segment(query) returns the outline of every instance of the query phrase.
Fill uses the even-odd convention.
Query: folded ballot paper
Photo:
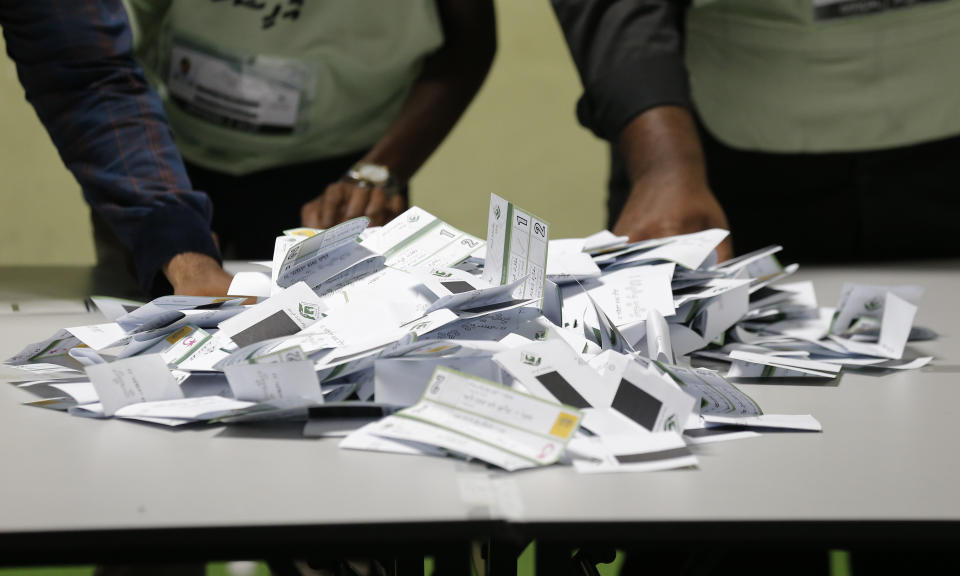
[[[94,296],[105,322],[62,328],[43,341],[30,344],[4,362],[25,372],[15,385],[36,398],[24,403],[81,417],[130,419],[162,426],[251,424],[282,420],[303,422],[305,436],[337,437],[342,449],[476,460],[509,471],[549,466],[570,466],[578,473],[630,473],[698,466],[699,444],[763,436],[768,431],[820,432],[823,428],[812,414],[768,414],[741,386],[743,382],[837,381],[845,371],[914,370],[931,361],[910,349],[910,341],[935,337],[933,332],[913,324],[924,290],[916,286],[846,285],[835,307],[820,307],[812,282],[789,282],[797,267],[779,262],[780,246],[771,246],[718,264],[715,249],[729,232],[714,230],[637,242],[602,231],[585,238],[551,239],[549,223],[499,196],[491,195],[486,240],[475,237],[414,206],[381,228],[371,229],[363,217],[323,230],[301,228],[283,231],[274,241],[274,258],[234,278],[229,297],[167,296],[145,303]]]

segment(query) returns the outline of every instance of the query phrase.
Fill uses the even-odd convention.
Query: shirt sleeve
[[[584,86],[584,92],[577,104],[577,115],[580,123],[602,138],[615,141],[624,127],[635,117],[648,109],[663,105],[675,105],[691,108],[687,73],[683,60],[682,19],[688,3],[681,0],[551,0],[552,4]]]
[[[133,255],[139,282],[145,293],[153,295],[170,291],[170,287],[160,269],[171,257],[184,252],[196,252],[220,259],[209,229],[213,206],[206,194],[193,190],[175,145],[158,95],[150,89],[138,64],[133,58],[131,32],[121,0],[0,0],[0,17],[9,56],[13,59],[27,98],[48,131],[62,159],[81,186],[85,198]]]

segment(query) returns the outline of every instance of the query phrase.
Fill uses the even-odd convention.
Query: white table
[[[768,413],[811,413],[823,423],[823,434],[783,433],[698,447],[699,469],[644,474],[582,476],[560,467],[508,475],[446,459],[340,451],[335,441],[301,439],[296,428],[267,433],[250,429],[198,428],[178,431],[121,421],[94,421],[19,405],[33,396],[8,385],[0,386],[0,425],[6,437],[0,445],[0,556],[4,563],[93,561],[103,557],[146,557],[170,553],[181,559],[302,555],[328,548],[342,551],[378,542],[399,549],[430,544],[461,552],[467,540],[493,538],[517,545],[528,538],[558,545],[580,542],[802,542],[838,546],[867,542],[960,541],[960,475],[954,431],[960,407],[959,262],[900,266],[802,269],[796,279],[814,279],[821,305],[833,305],[844,281],[890,284],[917,283],[927,288],[916,322],[938,331],[939,339],[910,346],[937,359],[923,370],[880,375],[844,374],[837,385],[745,385],[745,389]],[[94,315],[1,317],[0,352],[4,357],[64,326],[96,323]],[[13,284],[11,273],[0,273],[0,285]],[[3,376],[23,377],[21,373],[4,368]]]
[[[329,551],[367,555],[373,550],[463,552],[469,541],[489,538],[500,523],[488,510],[462,498],[458,478],[481,468],[449,460],[339,450],[336,442],[302,438],[302,426],[270,428],[204,427],[179,430],[116,420],[92,420],[20,404],[37,397],[0,381],[0,519],[0,564],[114,561],[151,559],[176,560],[321,556]],[[89,314],[0,316],[0,354],[6,359],[28,343],[50,337],[58,328],[104,322],[98,312]],[[44,284],[44,297],[67,297],[86,285],[86,270],[29,271],[1,269],[0,284],[21,287],[0,292],[0,300],[28,297],[22,288],[24,278]],[[28,373],[2,366],[0,380],[27,379]],[[458,562],[466,553],[445,560]]]
[[[646,474],[616,475],[578,475],[559,467],[508,478],[523,505],[511,519],[511,526],[539,542],[569,543],[614,542],[622,544],[693,543],[700,545],[781,545],[842,548],[884,545],[904,546],[960,543],[960,470],[957,427],[960,410],[960,261],[890,267],[837,267],[800,270],[795,279],[813,279],[820,304],[833,306],[845,281],[879,284],[918,284],[927,288],[915,323],[938,331],[939,339],[910,344],[908,348],[936,358],[932,364],[920,370],[874,375],[847,373],[831,385],[742,385],[767,413],[811,413],[823,424],[823,433],[777,433],[755,438],[698,446],[699,469]]]

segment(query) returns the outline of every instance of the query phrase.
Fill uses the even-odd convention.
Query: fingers
[[[729,236],[717,247],[718,261],[721,262],[728,260],[732,258],[734,254],[733,248],[733,244],[731,239]]]
[[[376,226],[383,225],[387,220],[387,200],[386,195],[382,188],[378,187],[372,190],[369,196],[369,202],[366,207],[365,214],[370,220],[371,225]]]
[[[320,227],[321,216],[323,209],[324,196],[322,195],[301,206],[301,226],[305,227],[316,228]]]
[[[321,196],[303,205],[301,209],[301,226],[326,229],[346,220],[365,215],[370,218],[373,225],[382,225],[405,209],[405,200],[399,196],[388,197],[381,188],[369,188],[346,182],[338,182],[329,186]]]
[[[320,215],[318,228],[329,228],[340,221],[340,213],[346,209],[342,206],[346,201],[343,187],[338,182],[328,187],[323,195],[322,209]]]
[[[398,194],[390,198],[388,202],[389,210],[388,219],[392,219],[399,215],[407,209],[407,201],[403,196]]]
[[[346,206],[339,220],[344,221],[364,215],[368,210],[368,205],[371,199],[372,190],[368,187],[349,183],[340,183],[339,188],[344,196],[342,202]]]

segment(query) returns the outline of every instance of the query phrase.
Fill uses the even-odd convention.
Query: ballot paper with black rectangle
[[[609,405],[616,391],[611,381],[601,379],[596,371],[587,364],[561,339],[534,342],[524,346],[499,352],[493,358],[495,362],[520,382],[529,393],[582,409]]]
[[[503,285],[492,285],[480,278],[461,270],[450,268],[439,268],[426,270],[417,269],[411,272],[420,279],[428,290],[438,298],[427,309],[427,313],[443,308],[458,311],[468,311],[472,313],[488,312],[509,307],[526,301],[518,298],[525,278]]]
[[[683,391],[667,376],[661,374],[651,366],[645,367],[636,362],[630,362],[624,371],[611,406],[615,410],[649,431],[654,432],[672,431],[680,434],[695,406],[696,399]]]
[[[278,310],[269,316],[231,336],[234,342],[239,346],[243,346],[264,340],[281,336],[287,336],[295,334],[301,330],[301,326],[291,318],[289,314],[283,310]]]
[[[326,307],[321,300],[306,283],[300,282],[284,290],[267,300],[252,307],[220,324],[220,334],[231,338],[237,345],[242,347],[262,340],[292,335],[317,321]]]
[[[642,472],[697,466],[697,459],[686,445],[682,436],[668,432],[636,435],[619,435],[584,437],[573,440],[568,446],[568,452],[578,473]]]

